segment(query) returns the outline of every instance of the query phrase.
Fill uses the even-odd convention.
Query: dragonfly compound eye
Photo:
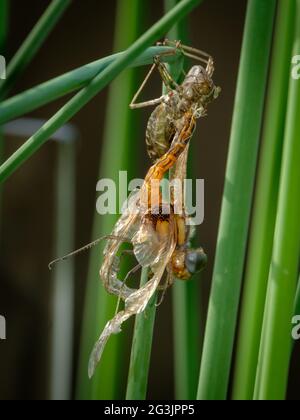
[[[204,252],[202,248],[198,248],[200,249],[195,249],[189,250],[186,254],[185,262],[187,270],[192,274],[198,273],[204,269],[207,263],[207,256]]]

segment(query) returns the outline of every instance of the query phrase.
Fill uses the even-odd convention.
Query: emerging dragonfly
[[[142,187],[130,197],[128,207],[117,223],[107,244],[104,253],[105,257],[99,274],[107,290],[125,300],[125,309],[116,314],[106,325],[92,352],[89,365],[89,376],[92,376],[108,339],[111,334],[118,333],[123,322],[133,315],[140,313],[145,309],[152,296],[158,288],[165,271],[167,271],[166,288],[172,283],[174,278],[187,279],[202,269],[206,261],[206,256],[201,248],[195,250],[189,249],[189,235],[186,223],[184,204],[179,205],[180,214],[174,214],[174,207],[178,208],[174,191],[171,195],[171,207],[162,200],[160,183],[165,173],[175,165],[171,180],[178,179],[183,187],[183,182],[186,177],[186,166],[188,150],[188,143],[194,131],[196,119],[206,114],[207,104],[217,97],[221,89],[212,82],[213,66],[213,59],[207,54],[195,49],[167,41],[166,44],[181,48],[184,54],[205,63],[205,67],[198,65],[192,67],[180,86],[173,80],[165,65],[156,57],[155,62],[142,85],[130,104],[131,108],[157,105],[149,119],[146,134],[146,141],[151,159],[155,161],[147,173]],[[133,271],[138,267],[149,267],[153,276],[142,288],[136,290],[128,288],[118,277],[120,259],[117,255],[120,246],[125,240],[133,245],[133,252],[139,264]],[[160,98],[137,104],[135,101],[155,67],[157,67],[167,88],[167,93]]]
[[[157,105],[149,120],[146,133],[146,140],[149,154],[154,163],[147,173],[142,187],[130,196],[125,210],[116,224],[111,235],[96,241],[107,239],[103,263],[100,270],[100,276],[107,291],[118,296],[125,301],[125,309],[116,314],[114,318],[107,323],[92,352],[89,364],[89,377],[92,376],[100,359],[106,343],[111,334],[120,332],[122,323],[130,317],[143,311],[160,284],[165,272],[167,272],[166,288],[171,284],[174,278],[187,279],[205,265],[206,257],[202,249],[191,250],[189,246],[189,235],[183,203],[178,206],[176,193],[172,190],[170,203],[163,202],[160,186],[160,182],[167,171],[174,167],[171,179],[185,180],[186,174],[186,165],[189,141],[193,133],[197,118],[206,115],[207,105],[218,96],[220,89],[214,85],[212,78],[214,68],[212,58],[207,54],[193,48],[167,41],[165,44],[180,48],[184,54],[205,64],[193,66],[186,75],[182,84],[178,85],[172,78],[166,67],[160,60],[159,56],[155,58],[154,64],[130,106],[134,108],[152,105]],[[168,92],[159,98],[137,104],[136,100],[153,70],[157,66]],[[124,281],[119,280],[120,262],[119,249],[123,242],[131,243],[138,265],[128,273]],[[145,285],[138,289],[132,289],[125,284],[128,276],[141,267],[148,267],[152,276]],[[180,214],[174,214],[174,207],[181,209]]]

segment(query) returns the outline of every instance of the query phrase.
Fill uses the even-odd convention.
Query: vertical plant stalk
[[[6,82],[0,81],[0,100],[3,99],[11,88],[15,81],[32,60],[44,42],[71,2],[71,0],[52,0],[50,4],[31,31],[15,55],[10,62],[7,68],[7,77],[5,81]]]
[[[74,260],[70,258],[62,264],[58,264],[53,272],[53,299],[52,303],[53,311],[51,365],[50,388],[50,400],[70,400],[72,392],[73,345],[74,311]],[[63,255],[67,249],[74,249],[75,207],[75,184],[76,172],[75,168],[76,158],[76,148],[75,137],[67,141],[59,141],[57,145],[58,149],[58,158],[56,172],[56,238],[55,255]]]
[[[261,343],[255,389],[255,398],[262,400],[281,400],[285,398],[287,385],[291,346],[291,322],[294,311],[300,249],[300,199],[299,190],[300,168],[299,164],[300,148],[299,138],[300,134],[299,118],[300,112],[300,82],[291,76],[289,87],[286,121],[278,203],[272,258],[270,269]],[[296,1],[296,30],[293,49],[293,55],[299,54],[300,48],[300,0]]]
[[[175,398],[179,400],[190,400],[195,399],[197,391],[198,373],[198,368],[200,360],[200,343],[201,339],[200,328],[199,297],[200,293],[198,279],[194,278],[187,282],[175,281],[172,290],[173,318],[174,356]],[[187,17],[183,21],[173,26],[167,35],[170,40],[179,40],[185,44],[189,44],[188,39],[188,26]],[[165,0],[165,11],[169,10],[177,4],[179,0]],[[170,71],[175,75],[181,75],[181,65],[178,72],[178,64],[169,64]],[[191,158],[192,153],[189,153],[189,162]],[[188,173],[192,172],[189,166]],[[190,146],[193,147],[193,141]]]
[[[271,64],[271,69],[265,117],[264,129],[255,198],[246,272],[238,340],[233,392],[233,398],[239,400],[252,399],[253,395],[261,332],[268,276],[272,249],[276,214],[284,130],[287,102],[287,96],[290,73],[290,61],[294,30],[295,4],[293,0],[289,1],[279,0],[274,43]]]
[[[108,294],[102,285],[98,273],[101,264],[103,245],[100,250],[98,247],[92,250],[90,259],[82,334],[80,361],[77,389],[77,398],[82,399],[109,399],[122,398],[120,391],[120,379],[124,365],[124,349],[122,345],[124,338],[123,334],[113,336],[108,343],[100,363],[91,382],[87,376],[87,369],[89,357],[94,344],[107,321],[113,317],[117,302],[117,298]],[[108,101],[99,174],[101,179],[103,177],[113,179],[117,186],[119,182],[119,170],[128,170],[128,181],[134,174],[137,157],[135,153],[137,141],[137,114],[129,109],[129,104],[137,88],[135,83],[136,75],[135,70],[129,69],[116,79],[110,87]],[[135,40],[138,35],[142,9],[140,0],[132,0],[130,9],[126,0],[119,0],[116,19],[114,49],[118,50],[126,48]],[[93,233],[94,238],[109,234],[118,219],[118,215],[107,215],[103,216],[95,215]]]
[[[126,395],[126,400],[146,400],[151,354],[154,329],[156,313],[157,293],[155,293],[144,312],[136,316],[135,320],[129,368]],[[149,269],[144,267],[141,274],[140,287],[141,287],[148,281]]]
[[[199,304],[199,285],[197,277],[193,277],[187,284],[181,281],[177,281],[173,287],[173,314],[174,336],[174,351],[175,373],[175,395],[176,399],[191,400],[195,399],[197,391],[197,386],[199,371],[201,335],[200,324],[200,316],[198,312]]]
[[[226,173],[226,177],[221,212],[213,276],[199,379],[198,399],[211,400],[225,399],[227,394],[238,308],[246,247],[258,148],[262,119],[271,43],[276,1],[271,0],[250,0],[248,3],[235,103]]]
[[[149,371],[154,327],[155,321],[157,296],[156,293],[151,299],[144,312],[136,316],[134,330],[128,379],[126,396],[126,400],[145,400],[146,398]],[[146,284],[148,280],[148,269],[143,269],[141,278],[140,287]]]
[[[156,309],[155,303],[157,299],[155,295],[147,308],[147,313],[146,317],[142,314],[137,316],[136,319],[133,340],[129,373],[128,379],[126,400],[142,400],[146,398],[148,378],[153,332]],[[180,72],[182,64],[181,60],[177,60],[170,68],[172,74],[180,75]],[[178,28],[182,26],[182,22],[175,24],[168,34],[169,38],[177,38],[178,32]],[[165,3],[165,12],[167,13],[179,3],[177,0],[167,0]],[[147,270],[143,270],[141,282],[143,285],[147,275]]]

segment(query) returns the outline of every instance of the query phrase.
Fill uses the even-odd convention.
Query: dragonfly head
[[[204,269],[207,263],[207,256],[204,252],[202,248],[197,248],[199,249],[191,249],[186,252],[185,263],[187,269],[191,276],[194,274],[198,273]]]
[[[207,257],[202,248],[197,249],[177,250],[173,253],[172,264],[172,270],[176,278],[183,280],[187,280],[191,278],[195,274],[203,270],[206,265],[207,261]]]
[[[198,118],[206,114],[206,109],[208,104],[219,96],[221,89],[220,87],[215,86],[211,76],[211,72],[206,69],[200,65],[194,65],[189,71],[186,76],[182,85],[182,95],[187,103],[189,103],[195,111],[195,117]]]

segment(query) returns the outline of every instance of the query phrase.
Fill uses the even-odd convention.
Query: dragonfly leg
[[[131,254],[134,252],[131,250],[123,250],[119,256],[115,255],[107,260],[105,259],[102,265],[99,273],[106,291],[111,294],[115,295],[124,300],[136,290],[128,287],[127,287],[125,283],[129,275],[127,275],[124,281],[120,280],[118,276],[120,270],[120,266],[121,260],[126,254]],[[120,242],[118,246],[121,246]]]
[[[184,45],[179,41],[171,41],[166,39],[162,45],[171,46],[181,50],[182,54],[188,57],[201,62],[205,64],[206,66],[206,70],[210,77],[212,75],[214,71],[214,62],[213,57],[204,51],[188,46]]]
[[[162,291],[162,293],[158,303],[157,302],[156,306],[160,306],[161,305],[163,301],[167,291],[169,287],[173,285],[174,281],[174,277],[172,272],[173,271],[169,270],[166,280],[164,284],[164,285],[158,287],[158,290]]]
[[[103,281],[103,284],[107,292],[114,295],[118,296],[120,299],[125,300],[134,292],[137,290],[130,288],[129,287],[125,285],[125,281],[122,281],[117,278],[118,270],[112,270],[107,276],[101,275],[100,275]]]
[[[124,279],[123,283],[125,284],[129,277],[130,277],[136,273],[139,269],[141,269],[142,266],[139,264],[138,264],[129,271]]]
[[[131,240],[124,237],[124,238],[118,236],[112,235],[108,235],[101,237],[90,243],[80,248],[54,260],[49,263],[48,267],[50,271],[54,265],[67,259],[80,253],[88,250],[94,246],[98,245],[101,241],[111,239],[119,240],[121,239],[125,242]]]
[[[164,63],[161,61],[161,57],[168,55],[173,55],[176,53],[176,49],[164,52],[154,57],[154,63],[151,67],[149,71],[138,90],[134,96],[129,106],[133,109],[141,108],[149,106],[153,106],[157,105],[161,103],[165,95],[163,95],[157,98],[142,102],[135,102],[141,93],[152,74],[155,69],[157,68],[161,76],[162,80],[166,87],[168,91],[178,88],[178,85],[172,77]]]
[[[173,78],[168,70],[166,65],[162,62],[160,60],[160,56],[156,56],[155,58],[154,56],[154,61],[157,66],[159,72],[161,76],[162,80],[168,91],[170,91],[174,89],[178,89],[180,87],[179,86]]]
[[[138,90],[134,96],[129,106],[130,106],[131,109],[143,108],[144,107],[157,105],[162,102],[162,96],[158,98],[138,103],[136,101],[146,84],[153,72],[156,67],[155,63],[151,66],[150,70],[146,76]]]
[[[142,265],[138,264],[130,270],[127,274],[124,279],[119,286],[119,291],[118,300],[115,313],[117,313],[119,309],[120,301],[121,299],[125,300],[123,295],[122,294],[122,293],[125,287],[126,288],[132,292],[136,290],[127,288],[126,283],[126,282],[130,276],[134,275],[141,267],[141,266]],[[129,252],[130,254],[130,251]],[[132,252],[133,254],[133,251]]]

